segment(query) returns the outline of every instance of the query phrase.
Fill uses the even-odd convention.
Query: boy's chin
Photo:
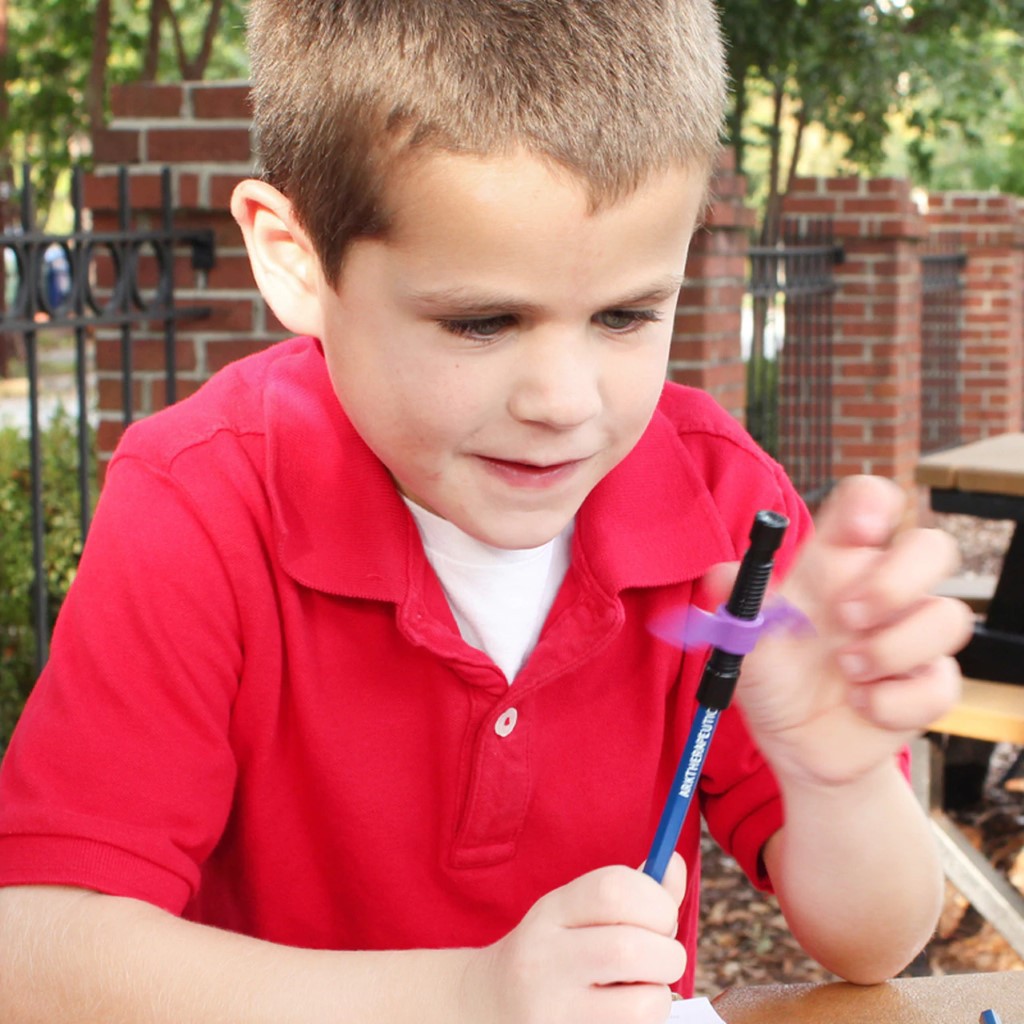
[[[492,547],[509,550],[523,550],[541,547],[559,536],[572,521],[574,517],[570,515],[535,517],[524,517],[512,513],[504,521],[496,523],[457,523],[463,531]]]
[[[513,509],[459,510],[448,515],[448,510],[420,497],[392,477],[398,490],[406,500],[432,515],[451,523],[464,533],[478,541],[498,549],[523,550],[541,547],[560,535],[575,518],[576,509],[535,509],[528,511]]]

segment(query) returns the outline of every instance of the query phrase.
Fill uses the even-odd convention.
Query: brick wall
[[[891,478],[910,489],[919,449],[920,419],[920,272],[919,247],[925,235],[925,224],[912,200],[909,183],[900,179],[798,178],[786,199],[784,214],[804,222],[819,219],[832,219],[835,241],[844,248],[845,258],[836,269],[833,417],[834,447],[833,472],[836,477],[857,473],[877,473]]]
[[[740,346],[741,313],[746,284],[749,232],[754,222],[754,213],[745,206],[746,182],[735,171],[733,153],[726,151],[711,185],[711,201],[702,225],[692,239],[684,283],[676,310],[674,335],[670,352],[669,375],[672,380],[708,391],[728,411],[741,421],[745,417],[746,394],[746,374]]]
[[[159,216],[161,167],[170,167],[175,227],[212,229],[216,244],[216,264],[209,272],[193,271],[186,252],[175,262],[176,304],[183,306],[204,306],[212,309],[209,318],[179,323],[177,330],[178,397],[185,397],[225,364],[287,335],[255,288],[240,231],[227,211],[233,185],[251,172],[247,83],[140,84],[117,87],[113,93],[113,121],[94,140],[95,171],[86,179],[85,200],[98,230],[116,226],[118,165],[127,165],[136,226],[155,222]],[[96,353],[99,399],[98,446],[102,461],[108,457],[122,431],[120,336],[98,331]],[[152,324],[149,330],[137,330],[133,347],[134,414],[142,416],[164,405],[164,361],[162,325]]]
[[[1021,430],[1024,413],[1024,199],[1000,194],[949,192],[929,196],[928,220],[932,235],[968,252],[963,331],[963,440],[973,440],[1001,432]]]

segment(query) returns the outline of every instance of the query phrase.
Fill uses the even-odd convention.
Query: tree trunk
[[[97,0],[94,22],[94,31],[93,46],[86,95],[86,108],[88,132],[91,137],[106,123],[106,77],[110,46],[111,0]]]
[[[13,181],[13,177],[7,140],[5,138],[0,145],[0,237],[7,231],[9,220],[8,212]],[[6,61],[8,54],[8,0],[0,0],[0,69],[6,68]],[[0,378],[7,377],[9,360],[12,354],[13,343],[7,332],[0,331]],[[8,102],[6,77],[0,84],[0,125],[8,125]],[[6,309],[6,262],[0,254],[0,313]]]
[[[8,38],[8,0],[0,0],[0,71],[5,71],[9,47]],[[3,87],[0,91],[0,125],[7,125],[8,105],[6,75],[4,75],[4,80],[0,83]],[[5,144],[4,149],[0,156],[0,166],[6,167],[8,163],[8,155]]]
[[[148,34],[144,60],[141,77],[142,82],[154,82],[158,74],[162,23],[165,13],[165,0],[151,0],[148,17]]]
[[[735,80],[733,109],[729,117],[730,127],[730,142],[734,150],[736,171],[740,175],[744,175],[745,153],[745,141],[743,135],[743,121],[746,113],[747,103],[747,80],[745,74]]]
[[[788,172],[786,176],[786,186],[783,194],[788,193],[791,189],[798,172],[798,166],[802,151],[802,144],[808,119],[806,106],[802,103],[797,119],[793,151]]]
[[[211,7],[204,30],[202,42],[199,50],[194,59],[188,63],[187,70],[184,76],[185,80],[201,80],[204,76],[212,54],[213,47],[220,25],[220,20],[223,8],[223,0],[212,0]]]
[[[164,13],[170,24],[175,47],[175,51],[179,72],[183,79],[186,78],[187,57],[179,20],[169,0],[161,0]]]
[[[201,44],[194,58],[188,57],[178,17],[169,0],[162,0],[166,14],[172,26],[179,71],[183,80],[188,81],[201,80],[204,76],[212,55],[213,47],[219,29],[224,0],[210,0],[210,4]]]
[[[782,126],[783,111],[785,100],[785,84],[780,80],[775,83],[773,91],[773,115],[770,133],[770,159],[768,179],[768,187],[761,241],[765,245],[774,245],[778,239],[779,231],[779,216],[780,194]]]
[[[751,299],[751,341],[748,372],[748,428],[756,440],[773,455],[777,454],[777,386],[767,356],[765,342],[769,311],[775,300],[773,288],[778,272],[778,266],[773,256],[765,254],[757,258],[759,291]],[[779,191],[781,164],[782,115],[785,98],[784,82],[777,81],[773,91],[774,106],[770,137],[770,160],[768,178],[768,193],[759,244],[766,247],[775,246],[779,235]]]

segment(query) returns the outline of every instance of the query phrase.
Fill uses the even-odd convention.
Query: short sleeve
[[[112,463],[80,565],[54,631],[51,657],[26,706],[0,770],[0,884],[64,884],[135,897],[178,913],[198,886],[200,865],[221,836],[231,804],[236,769],[228,737],[242,654],[236,596],[218,546],[204,526],[204,514],[166,473],[132,457]]]
[[[783,807],[780,793],[773,773],[749,735],[740,709],[734,704],[722,714],[701,781],[701,808],[711,834],[722,849],[734,858],[753,884],[762,890],[770,890],[771,884],[760,857],[764,844],[783,825]]]

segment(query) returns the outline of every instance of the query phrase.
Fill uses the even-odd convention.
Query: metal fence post
[[[174,251],[187,246],[195,269],[210,270],[214,257],[214,232],[174,228],[170,173],[166,168],[161,176],[161,225],[151,230],[133,228],[127,168],[120,168],[117,230],[106,232],[86,230],[84,223],[82,176],[77,168],[72,180],[73,231],[66,235],[47,233],[36,228],[35,195],[29,167],[23,167],[19,227],[0,235],[0,251],[10,255],[18,281],[12,307],[0,309],[0,330],[23,338],[29,391],[29,437],[33,564],[32,625],[35,633],[37,670],[41,670],[49,652],[49,608],[45,561],[45,526],[41,435],[39,337],[46,331],[69,330],[74,332],[75,380],[77,403],[79,518],[83,541],[88,531],[91,505],[89,476],[90,432],[88,417],[88,342],[96,328],[114,328],[120,332],[122,357],[122,399],[125,424],[133,417],[132,349],[133,327],[150,320],[164,323],[167,401],[174,401],[176,368],[174,354],[175,324],[181,320],[205,317],[211,310],[204,306],[181,307],[174,304]],[[47,272],[47,254],[55,248],[64,254],[69,276],[66,290],[53,294]],[[153,297],[147,301],[140,283],[145,253],[152,252],[159,281]],[[113,279],[107,289],[97,282],[100,252],[109,253]]]

